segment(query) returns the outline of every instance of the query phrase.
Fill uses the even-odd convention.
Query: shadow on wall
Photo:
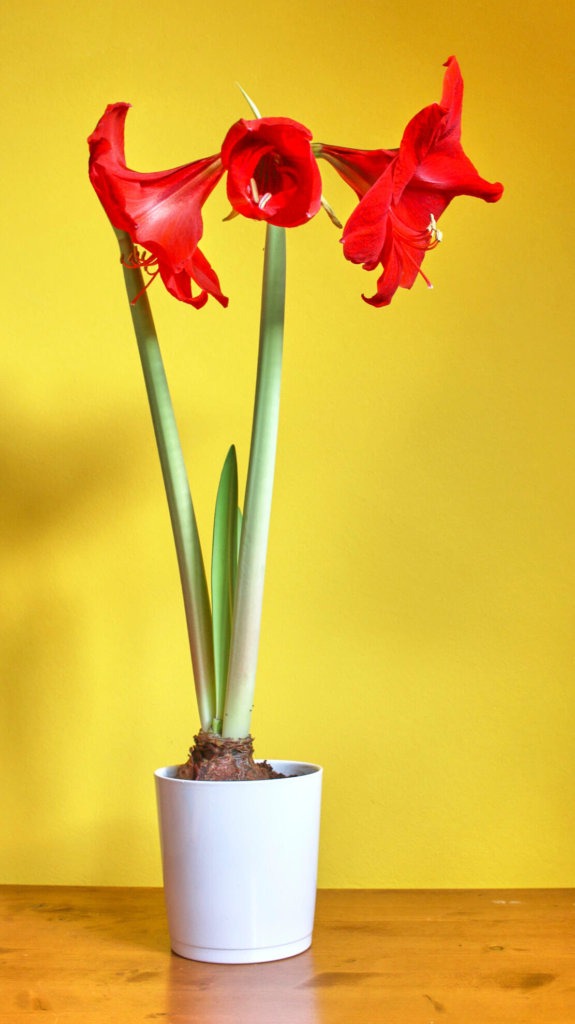
[[[92,416],[63,428],[18,415],[5,413],[6,426],[0,450],[0,474],[4,485],[0,513],[0,542],[2,627],[0,641],[0,719],[3,724],[2,754],[4,777],[9,777],[14,813],[38,817],[38,836],[44,823],[50,828],[49,812],[57,807],[57,818],[66,819],[69,771],[85,770],[87,803],[91,786],[97,799],[97,783],[90,774],[91,750],[101,743],[106,720],[113,714],[101,689],[102,674],[118,657],[118,635],[128,630],[121,618],[131,612],[122,598],[123,583],[129,579],[139,535],[123,522],[138,520],[132,509],[141,490],[134,478],[146,470],[140,451],[138,425],[124,412],[115,422],[97,423]],[[58,843],[50,854],[58,857]],[[118,534],[123,540],[119,552]]]

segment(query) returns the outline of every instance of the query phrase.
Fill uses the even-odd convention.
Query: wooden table
[[[575,890],[443,891],[319,891],[313,948],[297,957],[269,964],[240,966],[203,965],[170,954],[161,889],[142,889],[0,886],[0,1024],[133,1024],[361,1024],[575,1024]]]

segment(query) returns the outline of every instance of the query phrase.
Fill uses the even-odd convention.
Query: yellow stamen
[[[439,244],[443,238],[443,232],[438,228],[437,223],[433,214],[430,214],[430,223],[427,229],[430,235],[431,245]]]

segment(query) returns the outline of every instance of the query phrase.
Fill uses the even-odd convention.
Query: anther
[[[433,214],[430,214],[430,223],[427,229],[429,233],[432,245],[438,244],[442,241],[443,237],[443,232],[438,228],[437,223]]]

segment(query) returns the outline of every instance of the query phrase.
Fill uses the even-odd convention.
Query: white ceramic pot
[[[314,764],[285,761],[269,761],[273,768],[288,778],[257,781],[222,782],[178,780],[175,766],[158,769],[155,774],[161,840],[165,896],[172,951],[189,959],[217,963],[255,963],[286,958],[306,950],[311,943],[316,896],[322,769]]]

